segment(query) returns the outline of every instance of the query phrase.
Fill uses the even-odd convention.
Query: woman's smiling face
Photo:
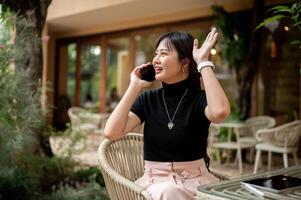
[[[156,74],[155,79],[170,84],[178,82],[183,80],[187,78],[188,74],[188,73],[183,72],[183,65],[179,60],[178,53],[171,43],[166,40],[168,39],[163,39],[159,44],[155,52],[155,56],[153,59],[153,63],[155,70]]]

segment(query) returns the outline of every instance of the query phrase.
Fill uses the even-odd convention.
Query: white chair
[[[122,138],[114,141],[104,140],[99,147],[98,151],[100,168],[106,185],[107,190],[111,200],[150,200],[152,199],[149,193],[133,182],[143,175],[144,171],[143,146],[143,135],[135,133],[130,133]],[[212,169],[210,169],[211,173],[212,173],[221,180],[226,180],[230,177],[219,174]]]
[[[288,153],[292,153],[296,166],[298,163],[297,152],[298,148],[298,144],[299,138],[301,134],[301,120],[297,120],[292,122],[281,125],[274,128],[269,129],[259,130],[256,133],[256,138],[262,142],[256,145],[256,158],[253,173],[257,173],[257,171],[262,151],[268,151],[268,171],[271,167],[272,157],[272,152],[278,153],[282,153],[283,157],[284,167],[287,168],[288,166]]]
[[[274,118],[270,116],[266,116],[262,115],[263,116],[259,116],[251,117],[245,120],[246,128],[242,128],[240,131],[240,142],[243,143],[248,143],[254,145],[254,146],[260,142],[256,139],[256,134],[257,130],[271,128],[275,126],[276,122],[275,118]],[[255,148],[251,148],[250,151],[250,158],[249,158],[252,162],[254,159],[254,154]]]
[[[240,174],[241,173],[242,175],[243,171],[242,150],[243,149],[250,149],[255,147],[255,143],[241,142],[240,139],[240,135],[242,131],[240,131],[244,129],[248,126],[244,123],[242,123],[236,122],[238,123],[231,122],[233,123],[228,122],[230,123],[211,124],[210,127],[209,131],[210,131],[209,137],[210,137],[209,141],[212,148],[216,150],[217,159],[221,165],[220,150],[221,149],[223,149],[228,151],[228,152],[232,150],[236,150],[236,160],[238,160]],[[220,141],[218,140],[218,136],[220,133],[220,128],[222,128],[223,127],[228,129],[227,141]],[[232,136],[233,132],[235,135],[235,140],[232,140]],[[228,153],[227,160],[227,164],[229,161],[230,157]]]

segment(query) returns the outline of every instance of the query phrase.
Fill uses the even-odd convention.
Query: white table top
[[[213,123],[210,125],[219,127],[232,128],[236,128],[247,127],[248,125],[246,123],[242,122],[225,122],[221,123]]]

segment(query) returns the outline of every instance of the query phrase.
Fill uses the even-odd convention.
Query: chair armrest
[[[129,180],[122,176],[115,170],[111,167],[107,159],[105,152],[105,150],[107,147],[112,141],[105,139],[100,145],[98,149],[98,157],[100,168],[104,177],[106,181],[106,186],[112,200],[115,199],[130,199],[128,200],[137,199],[141,199],[141,195],[142,196],[147,200],[152,200],[152,198],[150,194],[145,190],[144,190],[132,181]]]
[[[220,179],[221,181],[230,180],[231,176],[218,172],[214,169],[210,168],[210,173],[214,175],[216,177]]]
[[[268,142],[276,142],[274,141],[278,139],[276,135],[282,134],[280,133],[283,132],[296,126],[300,126],[301,122],[300,120],[295,120],[297,121],[290,122],[273,128],[267,129],[261,129],[256,132],[256,137],[259,141],[268,140]],[[283,134],[286,135],[287,137],[287,134]],[[280,136],[283,137],[283,135]]]
[[[273,129],[260,129],[256,131],[256,139],[261,142],[263,139],[262,138],[263,134],[272,134],[276,131],[274,129],[276,128],[271,128]]]

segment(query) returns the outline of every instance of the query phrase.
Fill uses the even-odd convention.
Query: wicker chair
[[[122,138],[115,141],[105,140],[102,142],[98,149],[99,161],[101,171],[105,181],[107,190],[111,200],[150,200],[152,199],[149,193],[133,182],[143,175],[144,171],[143,146],[143,134],[131,133],[126,136]],[[215,172],[211,169],[211,171],[214,175],[222,180],[226,180],[230,177],[222,175]]]
[[[246,133],[244,134],[242,134],[240,140],[242,142],[252,142],[257,145],[258,141],[256,138],[256,132],[260,129],[265,129],[274,127],[276,123],[276,121],[273,117],[267,116],[255,116],[257,117],[253,117],[246,119],[245,123],[248,125],[249,129],[249,130],[242,131]]]
[[[92,133],[103,134],[105,124],[110,114],[111,113],[93,113],[86,110],[80,107],[70,107],[68,111],[68,115],[70,119],[71,123],[72,130],[75,131],[82,131],[85,133]]]
[[[298,165],[297,153],[298,149],[298,144],[299,138],[301,134],[301,120],[295,120],[297,121],[290,122],[274,128],[261,130],[258,130],[256,134],[256,138],[262,142],[256,145],[256,158],[253,173],[257,173],[257,170],[259,163],[262,151],[268,151],[268,170],[271,168],[272,152],[278,153],[282,153],[283,157],[284,167],[287,168],[288,166],[288,153],[292,153],[296,165]]]

